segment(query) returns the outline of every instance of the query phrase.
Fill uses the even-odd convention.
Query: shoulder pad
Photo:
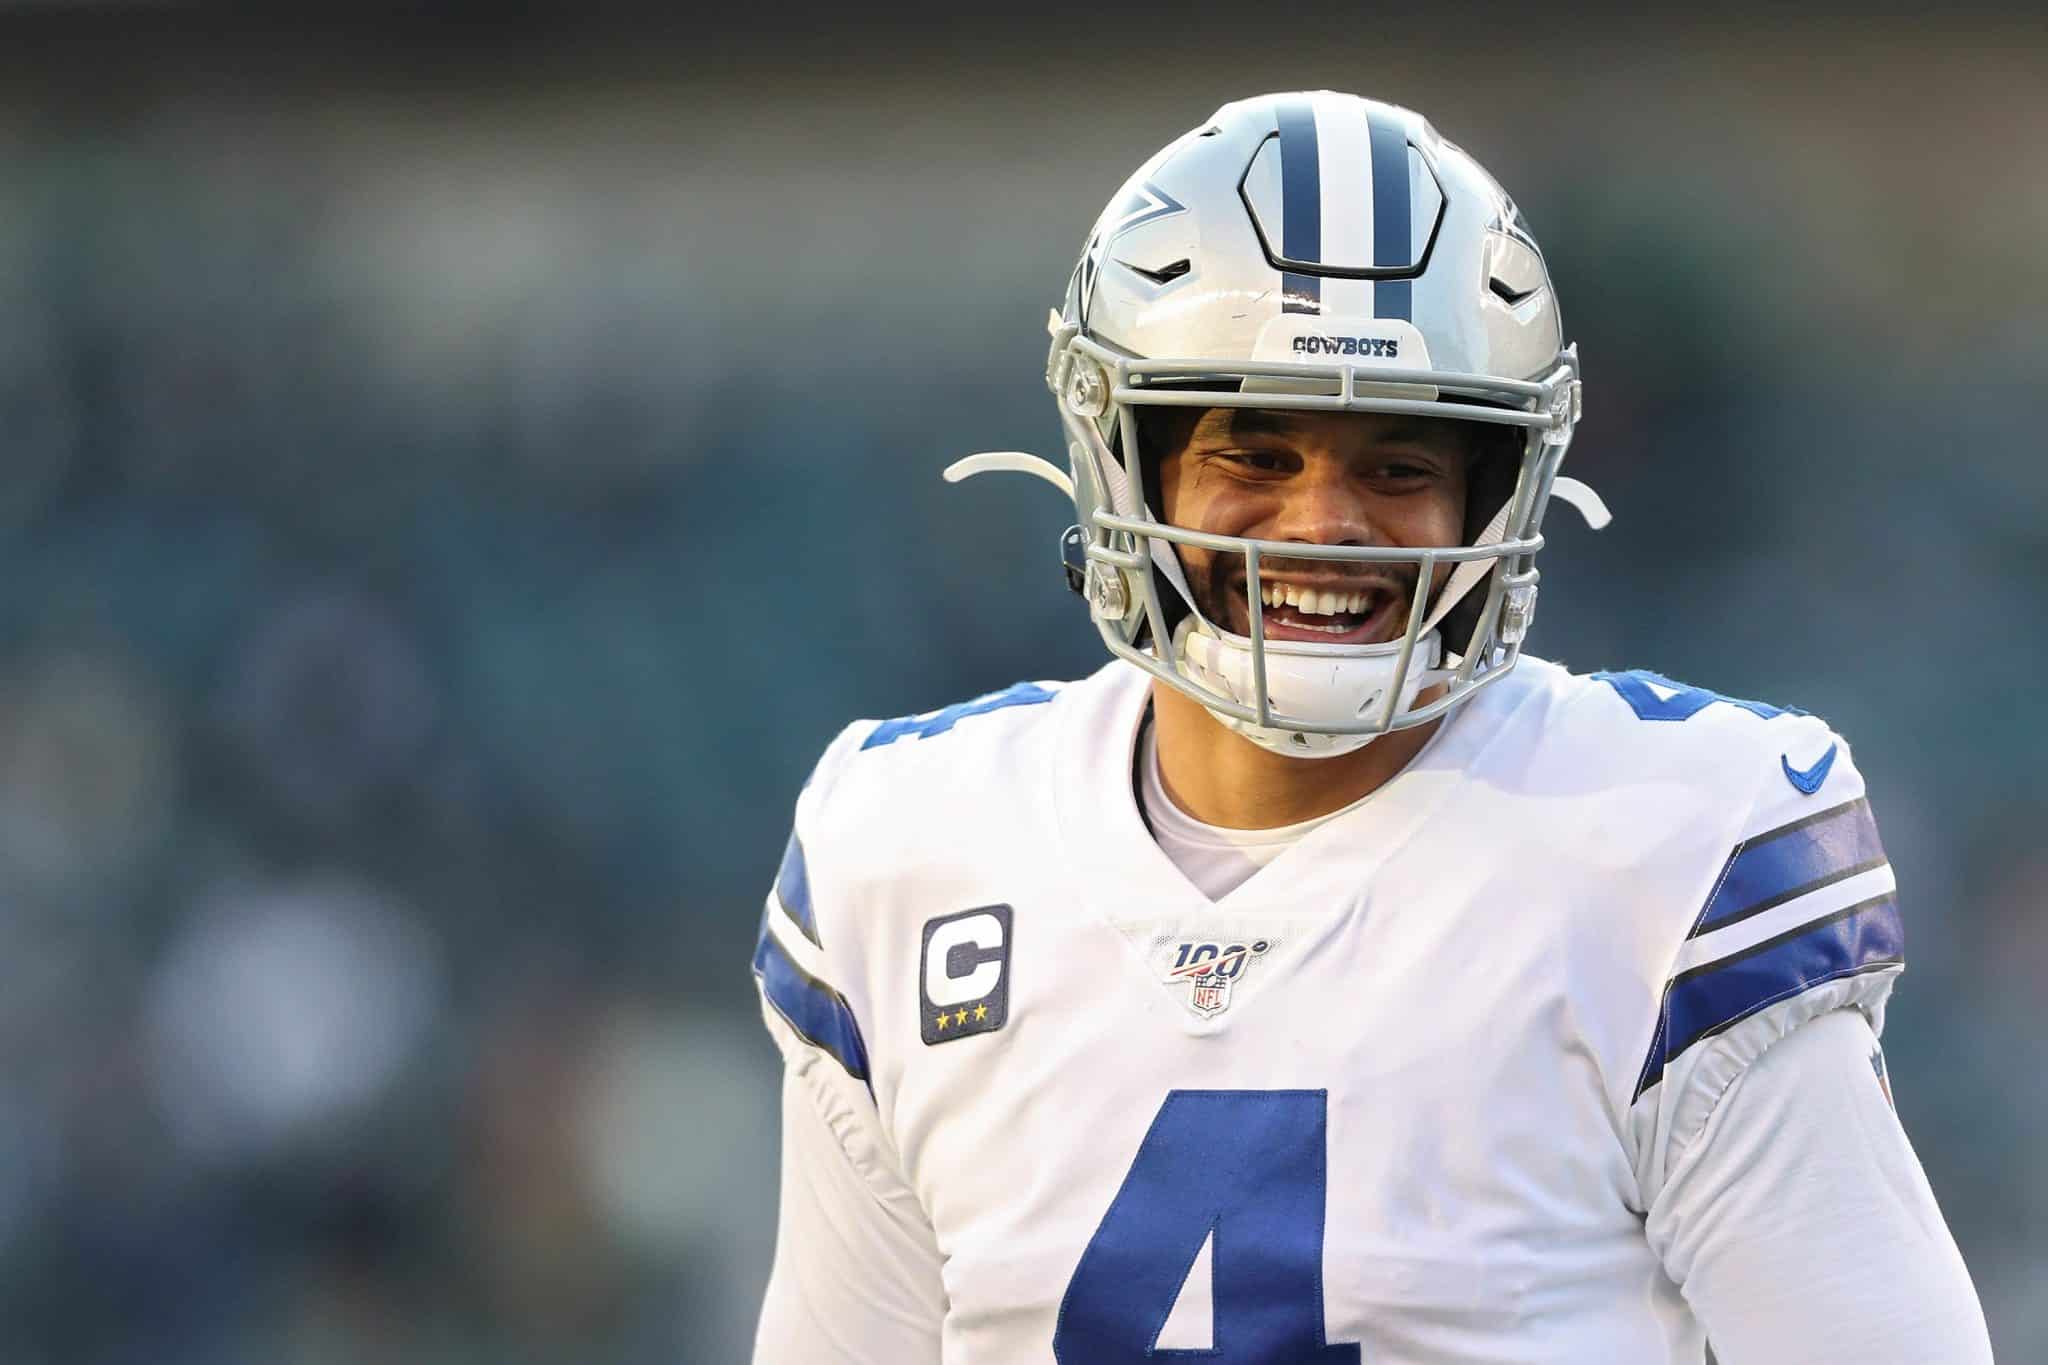
[[[1821,721],[1803,714],[1783,713],[1787,721],[1767,727],[1768,742],[1751,750],[1750,760],[1759,770],[1739,837],[1729,850],[1675,957],[1653,1043],[1634,1092],[1638,1098],[1658,1083],[1666,1068],[1697,1044],[1726,1031],[1752,1015],[1828,981],[1901,965],[1904,947],[1895,898],[1896,883],[1848,746]]]
[[[869,1044],[861,1023],[872,1009],[859,965],[864,959],[856,931],[865,923],[848,905],[872,875],[900,876],[931,840],[928,832],[959,810],[962,782],[986,790],[1009,790],[1003,765],[1020,763],[1009,740],[1021,724],[990,716],[1053,701],[1060,684],[1022,682],[1010,688],[919,716],[851,724],[828,746],[798,798],[794,826],[764,908],[753,964],[771,1032],[792,1065],[804,1070],[826,1055],[854,1079],[871,1083]]]
[[[963,719],[1015,707],[1036,705],[1052,700],[1058,689],[1056,684],[1019,682],[1007,688],[928,713],[879,722],[869,731],[860,746],[863,751],[885,746],[907,737],[925,739],[948,733]]]
[[[1848,744],[1822,721],[1802,711],[1723,697],[1651,674],[1595,674],[1636,717],[1709,748],[1743,815],[1700,902],[1682,908],[1684,932],[1669,963],[1654,1028],[1631,1095],[1645,1190],[1660,1186],[1669,1157],[1704,1121],[1718,1090],[1766,1047],[1818,1012],[1857,1007],[1881,1030],[1884,1003],[1905,959],[1895,880]]]

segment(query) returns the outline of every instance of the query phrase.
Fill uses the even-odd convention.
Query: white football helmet
[[[1196,700],[1226,725],[1274,752],[1306,757],[1351,752],[1383,732],[1431,721],[1513,667],[1534,611],[1541,518],[1553,492],[1599,526],[1608,516],[1590,489],[1557,475],[1581,410],[1576,350],[1566,346],[1544,260],[1508,196],[1477,162],[1410,110],[1338,93],[1273,94],[1232,103],[1155,155],[1130,178],[1095,224],[1051,327],[1047,373],[1068,437],[1069,473],[1020,451],[974,455],[946,470],[949,480],[996,468],[1036,473],[1071,493],[1079,519],[1064,543],[1070,572],[1108,649]],[[1153,405],[1408,413],[1519,427],[1520,467],[1511,492],[1465,545],[1401,548],[1245,540],[1166,525],[1145,502],[1159,452],[1141,451],[1134,406]],[[1414,565],[1421,586],[1450,566],[1435,597],[1419,586],[1400,639],[1369,645],[1267,640],[1255,605],[1246,637],[1205,618],[1189,591],[1175,545],[1243,556],[1249,602],[1261,602],[1261,562],[1280,559]],[[1448,648],[1438,637],[1447,614],[1482,583],[1486,595]],[[1419,694],[1440,683],[1442,695],[1418,705]]]

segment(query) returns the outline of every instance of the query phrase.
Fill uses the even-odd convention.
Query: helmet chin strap
[[[1422,633],[1426,636],[1475,587],[1481,583],[1497,561],[1497,556],[1456,563],[1434,606],[1423,622]],[[1553,479],[1551,497],[1574,508],[1593,531],[1602,529],[1612,521],[1611,513],[1597,493],[1586,483],[1564,476]],[[1511,504],[1504,504],[1475,538],[1474,548],[1498,543],[1504,538]]]

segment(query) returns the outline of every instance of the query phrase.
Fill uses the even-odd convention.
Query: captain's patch
[[[1006,1021],[1010,990],[1009,967],[1013,909],[1007,905],[990,905],[933,918],[924,925],[920,969],[920,1032],[924,1044],[933,1045],[1000,1029]]]

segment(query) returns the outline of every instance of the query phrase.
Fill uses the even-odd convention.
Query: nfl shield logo
[[[1187,1004],[1197,1015],[1209,1019],[1229,1007],[1233,988],[1253,961],[1267,953],[1273,945],[1269,939],[1255,939],[1248,941],[1227,942],[1192,940],[1168,941],[1174,956],[1164,975],[1168,984],[1188,986]]]

